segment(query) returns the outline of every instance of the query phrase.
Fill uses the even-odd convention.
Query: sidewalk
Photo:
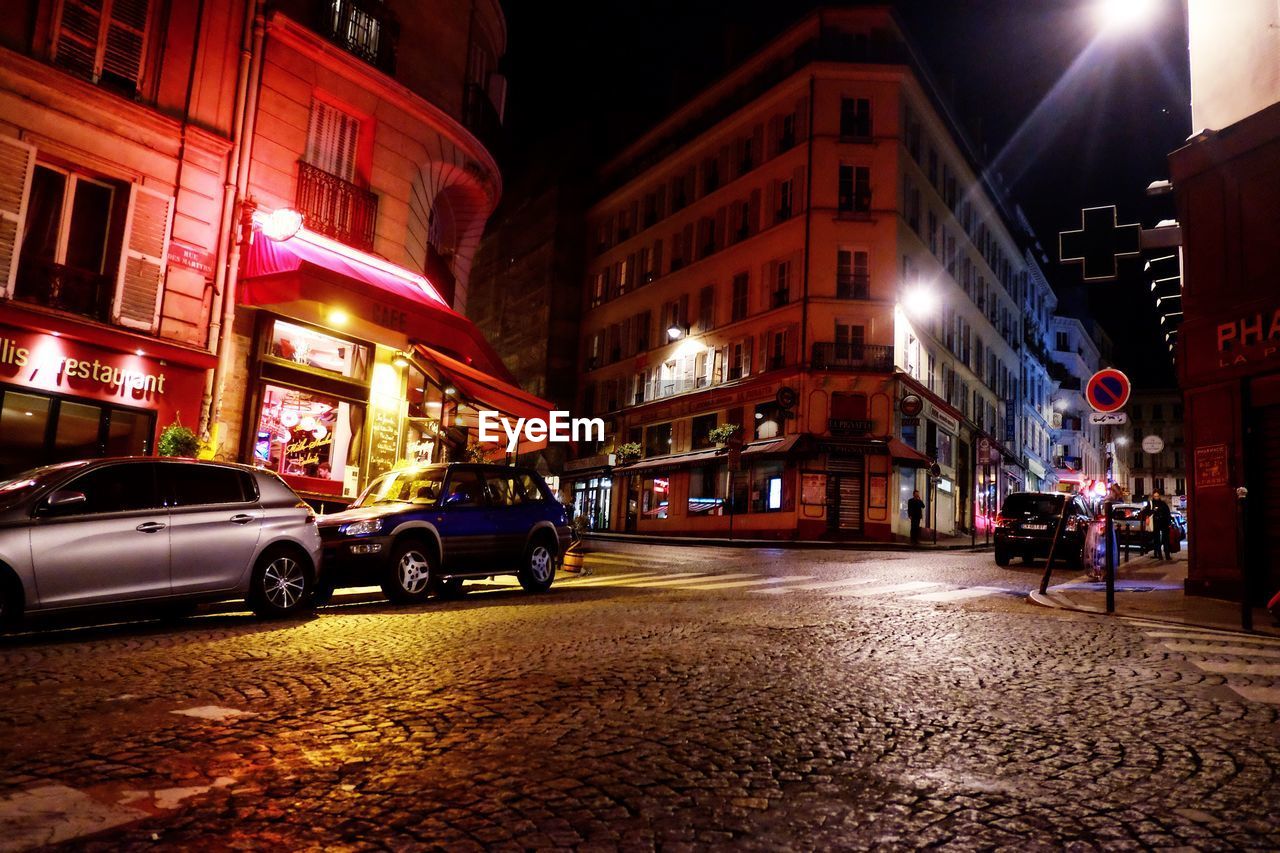
[[[826,549],[876,551],[976,551],[989,550],[991,546],[980,535],[976,539],[976,547],[969,536],[939,536],[937,544],[933,544],[932,536],[922,537],[920,546],[913,546],[906,537],[897,537],[891,542],[867,540],[788,540],[710,537],[663,536],[628,533],[602,532],[589,532],[582,535],[583,542],[629,542],[649,544],[702,546],[783,548],[794,549]]]
[[[1210,629],[1237,632],[1241,631],[1241,611],[1239,603],[1184,594],[1184,585],[1187,575],[1186,547],[1170,562],[1157,560],[1149,556],[1133,556],[1127,564],[1123,560],[1123,553],[1116,574],[1115,615]],[[1092,582],[1086,574],[1076,573],[1074,577],[1049,587],[1046,596],[1034,591],[1029,595],[1032,601],[1043,606],[1080,612],[1105,614],[1105,582]],[[1254,633],[1280,637],[1280,631],[1265,608],[1255,608],[1253,612]],[[1057,579],[1063,574],[1055,573]]]

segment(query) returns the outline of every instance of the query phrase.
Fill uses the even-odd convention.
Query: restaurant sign
[[[830,418],[828,424],[831,435],[864,435],[870,432],[874,426],[873,420],[864,419]]]
[[[160,362],[142,355],[114,352],[82,344],[51,334],[32,333],[0,327],[0,380],[54,392],[72,393],[103,400],[148,401],[166,394],[166,376]]]

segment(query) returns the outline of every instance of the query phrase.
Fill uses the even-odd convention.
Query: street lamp
[[[676,323],[672,323],[667,330],[669,341],[676,341],[683,337],[685,333],[685,329],[680,325]]]
[[[1132,31],[1153,17],[1157,8],[1157,0],[1098,0],[1094,8],[1095,16],[1101,28],[1109,32],[1117,32]]]
[[[904,290],[902,297],[902,305],[910,314],[922,315],[931,313],[937,307],[937,297],[933,290],[924,284],[917,284]]]

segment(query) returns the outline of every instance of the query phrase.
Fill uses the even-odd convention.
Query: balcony
[[[893,346],[820,342],[813,344],[812,357],[812,367],[816,369],[856,369],[876,371],[889,371],[893,369]]]
[[[363,251],[372,251],[378,203],[377,195],[300,160],[296,199],[297,208],[304,216],[308,228]]]
[[[1066,469],[1079,472],[1078,471],[1082,470],[1082,458],[1078,456],[1056,456],[1054,459],[1054,466],[1059,469]]]
[[[496,158],[500,151],[502,136],[502,123],[496,108],[486,91],[476,83],[468,83],[464,92],[464,100],[463,123],[489,151]]]
[[[710,387],[710,381],[708,377],[698,377],[681,379],[656,379],[646,382],[643,387],[635,392],[632,396],[632,405],[638,406],[648,402],[703,389]]]
[[[338,46],[389,75],[394,75],[399,27],[396,17],[381,0],[329,0],[329,2],[317,4],[318,12],[317,30]]]
[[[103,322],[108,320],[113,288],[108,276],[64,265],[38,260],[21,262],[14,296],[16,300],[28,302],[75,314]]]

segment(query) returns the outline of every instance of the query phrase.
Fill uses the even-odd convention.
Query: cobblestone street
[[[176,623],[64,628],[0,640],[5,695],[0,766],[0,851],[60,843],[91,849],[178,847],[390,848],[729,847],[740,849],[918,847],[1039,849],[1278,848],[1280,642],[1044,609],[1026,602],[1039,567],[995,568],[989,554],[756,550],[611,545],[589,556],[585,578],[562,574],[550,593],[534,597],[507,586],[478,584],[463,600],[404,607],[379,602],[332,605],[304,622],[269,623],[238,613],[203,615]]]

